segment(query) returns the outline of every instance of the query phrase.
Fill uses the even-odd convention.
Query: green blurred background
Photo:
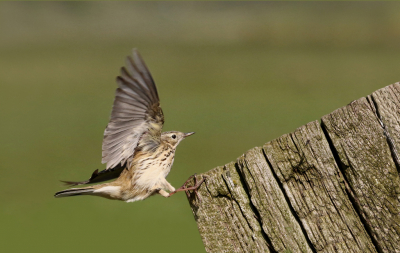
[[[0,222],[0,251],[6,252],[203,252],[204,248],[188,203],[183,193],[167,199],[158,196],[130,204],[95,197],[53,198],[53,194],[64,188],[58,180],[84,180],[94,171],[105,167],[100,163],[102,136],[108,121],[116,86],[115,78],[133,46],[138,48],[150,69],[157,84],[166,120],[164,130],[196,131],[196,135],[185,140],[178,148],[174,166],[167,179],[177,188],[192,174],[204,172],[234,160],[247,150],[276,138],[378,89],[400,80],[400,3],[394,2],[303,2],[282,3],[220,2],[8,2],[0,2],[0,169]]]

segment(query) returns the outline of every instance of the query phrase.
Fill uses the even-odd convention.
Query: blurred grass
[[[134,250],[140,252],[204,252],[194,219],[183,193],[168,199],[157,197],[130,204],[91,197],[55,199],[51,196],[62,187],[58,179],[73,180],[86,179],[94,169],[100,169],[102,135],[109,118],[115,87],[115,77],[132,47],[138,47],[156,81],[166,119],[164,130],[197,131],[195,135],[179,145],[174,167],[167,179],[178,188],[189,175],[206,171],[235,159],[247,150],[293,130],[375,90],[400,80],[398,62],[400,58],[400,4],[395,2],[375,3],[229,3],[57,2],[0,2],[0,99],[1,181],[0,188],[2,252],[120,252]]]

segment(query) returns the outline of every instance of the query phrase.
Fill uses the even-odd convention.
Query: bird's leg
[[[160,188],[158,188],[157,191],[159,194],[166,198],[168,198],[170,196],[169,193],[164,190]]]
[[[191,176],[190,176],[181,187],[171,192],[170,192],[169,196],[171,196],[176,193],[180,191],[182,191],[186,189],[186,186],[189,181],[194,177],[197,175],[195,174]]]
[[[197,181],[196,174],[192,176],[179,188],[169,194],[169,196],[171,196],[176,193],[181,191],[185,191],[188,197],[189,197],[188,192],[186,191],[193,190],[195,192],[196,196],[200,199],[199,194],[198,196],[197,190],[206,179],[206,176],[203,175],[203,177],[198,183]],[[190,187],[186,187],[187,183],[194,177],[195,183],[195,185]]]
[[[169,182],[165,180],[165,185],[167,189],[171,192],[174,192],[175,190],[175,189]]]

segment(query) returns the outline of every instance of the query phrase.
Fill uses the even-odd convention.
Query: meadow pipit
[[[102,148],[102,163],[106,163],[106,169],[100,172],[96,170],[88,180],[81,182],[75,182],[63,181],[69,185],[82,185],[102,182],[117,178],[115,181],[81,188],[73,188],[55,193],[55,197],[83,195],[91,195],[130,202],[144,199],[155,194],[160,194],[166,198],[179,191],[196,190],[204,180],[204,178],[193,187],[186,188],[186,183],[180,188],[176,190],[166,179],[174,161],[175,151],[179,143],[185,138],[195,133],[184,133],[176,131],[162,132],[164,118],[155,84],[144,62],[138,52],[134,48],[133,55],[127,57],[126,66],[121,68],[121,74],[117,78],[117,88],[110,121],[105,131]]]

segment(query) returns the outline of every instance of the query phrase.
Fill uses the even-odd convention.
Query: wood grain
[[[313,246],[317,252],[376,252],[372,243],[349,199],[345,191],[342,176],[336,164],[335,160],[319,123],[315,121],[299,128],[293,133],[285,135],[265,145],[264,149],[271,164],[284,189],[287,196],[302,224]]]
[[[270,241],[273,247],[276,252],[312,252],[305,236],[298,222],[292,212],[278,183],[274,177],[272,172],[264,156],[261,148],[254,148],[239,158],[237,164],[244,181],[246,182],[251,201],[260,217],[260,221],[263,229]]]
[[[384,128],[384,133],[387,139],[390,148],[392,152],[392,155],[397,166],[398,172],[400,172],[400,131],[400,83],[396,83],[376,91],[370,96],[371,99],[374,103],[376,110],[378,118],[379,116],[380,122]]]
[[[359,211],[360,216],[371,235],[379,252],[400,252],[400,231],[399,227],[400,221],[400,181],[396,167],[391,155],[391,152],[382,127],[375,113],[373,105],[365,98],[361,98],[344,107],[337,110],[330,114],[323,117],[322,122],[328,133],[338,157],[341,168],[348,183],[348,190],[353,200],[355,206]]]
[[[243,187],[242,183],[233,162],[222,167],[218,167],[204,174],[209,177],[207,182],[202,184],[198,191],[199,199],[193,191],[189,197],[191,207],[200,233],[207,252],[270,252],[268,244],[264,238],[260,224],[257,220],[257,216],[253,213],[249,198]],[[202,175],[196,177],[201,180]]]

